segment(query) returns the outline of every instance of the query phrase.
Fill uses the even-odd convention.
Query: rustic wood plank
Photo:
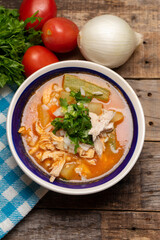
[[[160,227],[160,213],[150,212],[129,212],[99,211],[68,211],[54,210],[34,209],[31,213],[10,232],[4,239],[5,240],[13,239],[14,240],[22,240],[20,239],[29,240],[36,239],[40,240],[45,239],[68,240],[82,239],[89,240],[103,240],[107,239],[116,240],[125,240],[129,239],[136,240],[142,240],[159,239]]]
[[[160,70],[159,66],[160,62],[160,33],[158,32],[160,27],[159,18],[159,9],[160,3],[158,0],[154,1],[149,0],[145,1],[138,0],[134,1],[130,0],[126,0],[122,1],[116,0],[107,1],[103,0],[90,0],[86,1],[68,0],[63,1],[61,0],[57,0],[58,16],[66,17],[74,21],[78,25],[80,29],[88,20],[98,15],[106,14],[107,13],[116,15],[121,17],[127,21],[136,31],[142,33],[144,37],[144,41],[141,45],[135,52],[126,64],[115,70],[119,73],[126,78],[158,78],[160,74]],[[64,54],[58,55],[60,60],[76,59],[84,59],[80,53],[78,49],[68,54]],[[0,4],[10,8],[19,8],[21,0],[12,1],[6,0],[0,0]]]
[[[132,87],[136,93],[142,105],[144,111],[146,126],[146,131],[145,140],[150,141],[160,141],[160,103],[159,105],[160,99],[160,80],[149,79],[145,80],[141,80],[137,79],[139,80],[128,80],[128,82]]]
[[[23,0],[17,0],[13,1],[7,0],[0,0],[0,5],[5,7],[8,8],[14,9],[15,8],[19,8],[22,1]]]
[[[41,200],[37,206],[37,208],[47,208],[74,209],[85,209],[118,210],[128,210],[137,211],[135,210],[144,211],[160,211],[160,160],[160,155],[159,151],[160,147],[160,142],[146,142],[140,157],[134,167],[128,175],[122,180],[117,184],[111,188],[99,193],[93,195],[83,196],[64,196],[58,193],[50,192]]]
[[[114,240],[144,240],[159,239],[160,230],[160,224],[159,213],[139,212],[105,212],[102,216],[102,239],[105,240],[109,239]]]
[[[10,239],[17,240],[33,240],[31,239],[38,240],[42,240],[46,239],[49,240],[53,239],[54,240],[73,240],[77,239],[94,240],[98,240],[102,239],[101,236],[101,213],[88,211],[83,212],[77,211],[68,211],[48,210],[38,209],[40,210],[35,209],[4,238],[4,240]]]

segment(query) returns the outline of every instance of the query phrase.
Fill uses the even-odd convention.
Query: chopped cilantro
[[[68,105],[66,98],[60,98],[60,106],[66,109],[67,109]]]
[[[92,127],[91,122],[89,115],[89,109],[85,107],[83,103],[81,101],[77,103],[68,105],[66,99],[61,98],[60,101],[60,105],[61,107],[66,109],[64,116],[64,118],[55,118],[52,122],[51,124],[55,127],[53,131],[54,135],[58,130],[62,129],[66,132],[70,139],[75,145],[75,153],[77,153],[77,149],[79,146],[79,142],[85,143],[88,144],[93,145],[93,143],[92,136],[87,134],[91,128]],[[74,94],[73,90],[72,92],[72,96],[74,95],[76,101],[80,101],[78,100],[83,98],[80,92],[77,93],[78,94],[78,99],[76,93]],[[85,97],[85,103],[87,99],[89,98]]]
[[[82,96],[80,91],[76,92],[72,91],[70,92],[70,96],[74,97],[77,103],[78,102],[85,103],[89,103],[92,99],[86,96]]]

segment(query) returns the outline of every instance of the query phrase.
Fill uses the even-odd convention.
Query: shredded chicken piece
[[[25,134],[26,134],[27,130],[26,127],[22,126],[21,126],[18,131],[18,133]]]
[[[40,148],[44,150],[51,150],[51,151],[55,150],[55,147],[60,150],[64,150],[64,148],[63,137],[59,137],[55,135],[51,132],[47,132],[41,127],[39,122],[35,122],[35,128],[36,132],[40,137],[39,142],[38,140],[39,148]]]
[[[55,148],[55,147],[52,142],[50,138],[50,137],[49,133],[45,133],[45,131],[40,137],[39,142],[38,140],[39,146],[39,148],[43,150],[49,150],[53,151]]]
[[[39,144],[37,142],[36,145],[29,150],[29,154],[32,155],[39,149]]]
[[[86,151],[88,151],[92,146],[88,144],[82,143],[80,143],[79,146]]]
[[[47,86],[44,90],[42,98],[42,103],[47,105],[50,101],[52,90],[52,85],[48,86]]]
[[[59,161],[57,161],[53,163],[51,167],[52,169],[50,173],[51,177],[50,178],[50,182],[52,182],[56,179],[55,178],[59,176],[61,171],[62,171],[63,167],[65,163],[65,159],[63,158]]]
[[[20,134],[24,135],[28,135],[29,137],[33,137],[33,134],[30,128],[27,129],[25,126],[21,126],[18,131]]]
[[[90,159],[92,160],[87,160],[88,163],[92,165],[96,165],[96,159]]]
[[[63,157],[66,153],[62,151],[58,151],[50,152],[52,151],[47,151],[43,153],[41,161],[43,161],[48,158],[52,158],[54,162],[55,161],[60,159],[59,158]]]
[[[77,151],[80,157],[85,158],[93,158],[95,153],[95,150],[92,148],[90,148],[90,149],[86,151],[80,147],[77,149]]]
[[[108,132],[113,130],[113,123],[110,123],[110,122],[112,119],[115,113],[113,112],[115,111],[108,111],[104,109],[102,114],[99,116],[94,113],[91,113],[90,111],[89,115],[91,118],[92,127],[89,132],[89,134],[93,136],[93,141],[95,141],[96,137],[99,136],[100,133],[104,131],[108,131]]]
[[[43,150],[49,150],[54,151],[55,149],[54,145],[51,143],[45,142],[43,143],[42,143],[38,146]]]
[[[62,142],[57,142],[57,144],[55,144],[56,148],[60,150],[64,150],[64,141],[60,141]]]
[[[42,151],[41,153],[40,151],[36,153],[35,156],[39,161],[42,157]]]
[[[114,127],[114,124],[115,123],[111,122],[106,126],[108,127],[105,127],[104,131],[107,133],[109,133],[113,131]]]
[[[48,132],[53,131],[54,128],[53,127],[50,123],[45,127],[44,131],[45,129],[45,132]]]
[[[27,142],[30,147],[34,147],[36,145],[37,141],[37,137],[36,136],[30,137],[29,135],[26,139]]]
[[[38,135],[40,135],[44,134],[45,131],[44,130],[40,125],[40,124],[37,120],[35,123],[35,130]]]
[[[52,140],[56,148],[60,150],[64,150],[64,138],[63,137],[59,137],[50,132],[51,133],[49,133]]]
[[[99,137],[98,136],[94,142],[94,146],[95,150],[99,157],[100,156],[101,156],[103,152],[104,148],[104,144],[103,143]]]
[[[49,132],[49,134],[52,140],[57,142],[61,141],[59,142],[63,141],[63,137],[56,136],[56,135],[51,132]]]
[[[50,135],[49,134],[44,132],[40,137],[39,142],[40,143],[47,142],[45,141],[50,141]]]
[[[23,126],[21,127],[20,128],[18,132],[23,135],[25,135],[26,140],[28,144],[30,147],[34,147],[36,144],[37,140],[37,136],[34,136],[33,133],[30,128],[26,129],[27,128]]]
[[[105,150],[105,146],[104,142],[107,141],[107,136],[106,134],[113,131],[114,127],[114,123],[112,122],[110,122],[114,116],[115,112],[113,111],[108,111],[104,109],[103,108],[103,113],[100,115],[99,116],[94,113],[91,113],[90,111],[89,115],[91,118],[92,127],[89,132],[92,136],[93,137],[94,145],[95,150],[99,157],[100,156],[101,156],[104,150]],[[99,137],[101,136],[102,138]]]

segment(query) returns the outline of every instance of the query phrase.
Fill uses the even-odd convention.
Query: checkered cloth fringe
[[[13,157],[9,148],[7,140],[6,131],[6,119],[9,105],[14,94],[14,91],[10,87],[6,86],[6,87],[0,90],[0,239],[14,227],[20,220],[24,218],[35,205],[38,201],[47,191],[47,190],[41,187],[35,183],[24,174],[18,166]]]

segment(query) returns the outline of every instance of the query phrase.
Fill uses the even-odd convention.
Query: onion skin
[[[104,65],[111,68],[115,68],[120,66],[126,62],[130,57],[134,51],[139,45],[142,41],[142,35],[133,31],[126,21],[116,16],[106,14],[104,15],[98,16],[88,21],[83,27],[79,33],[77,40],[79,48],[81,52],[85,59]]]

